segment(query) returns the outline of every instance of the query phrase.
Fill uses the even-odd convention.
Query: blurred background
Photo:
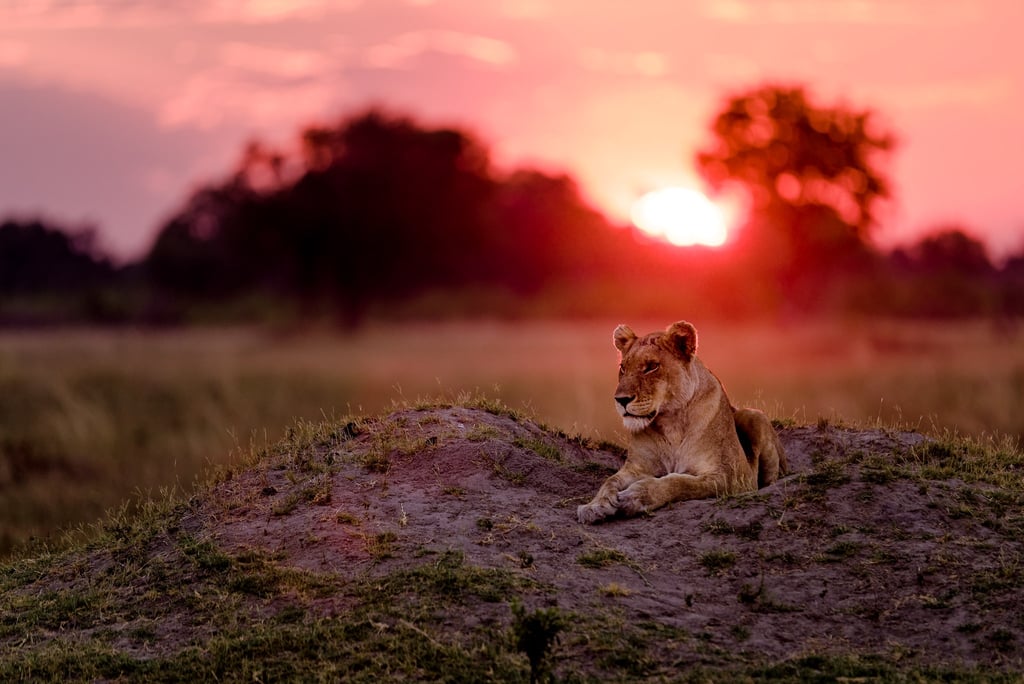
[[[0,16],[0,555],[168,486],[188,491],[202,471],[279,438],[293,421],[373,414],[426,400],[487,396],[567,431],[625,442],[612,403],[616,361],[610,330],[621,321],[644,333],[686,318],[699,328],[701,354],[738,404],[757,406],[785,422],[830,421],[1022,439],[1024,396],[1024,212],[1018,172],[1024,103],[1024,6],[1012,0],[929,2],[914,0],[638,0],[627,4],[568,0],[164,0],[7,0]]]

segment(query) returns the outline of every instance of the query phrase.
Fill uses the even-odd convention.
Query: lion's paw
[[[624,491],[619,493],[619,509],[624,513],[629,516],[644,514],[648,513],[651,508],[651,501],[647,488],[643,486],[633,485]]]
[[[585,524],[591,524],[614,514],[617,509],[617,501],[610,501],[594,502],[578,506],[577,511],[577,518],[580,523]]]

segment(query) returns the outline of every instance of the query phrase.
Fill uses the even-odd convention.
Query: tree
[[[226,181],[201,187],[162,229],[147,262],[154,279],[168,291],[193,297],[224,297],[260,289],[289,297],[311,312],[333,309],[344,324],[355,325],[370,306],[430,291],[488,287],[532,294],[556,281],[573,281],[606,268],[613,258],[612,231],[603,217],[586,205],[571,179],[525,169],[499,176],[492,170],[486,147],[470,134],[453,128],[425,128],[406,118],[370,111],[328,126],[308,127],[301,134],[301,153],[290,156],[270,150],[256,140],[247,146],[239,164]]]
[[[877,166],[876,155],[893,149],[894,136],[879,130],[871,111],[857,111],[844,106],[820,106],[811,102],[804,88],[767,85],[730,97],[712,124],[712,140],[708,148],[697,155],[697,168],[712,188],[718,191],[731,185],[745,189],[752,202],[753,212],[740,237],[740,251],[747,257],[747,271],[781,287],[780,297],[790,305],[805,309],[820,306],[829,300],[828,284],[838,282],[841,276],[863,271],[874,262],[869,242],[870,231],[877,221],[877,205],[890,195],[890,182]]]
[[[95,240],[95,228],[67,230],[49,225],[39,220],[22,221],[8,220],[0,224],[0,295],[76,292],[111,281],[114,270],[108,259],[99,252]]]
[[[968,230],[960,225],[943,226],[921,238],[918,242],[908,248],[894,252],[893,260],[897,266],[908,270],[935,275],[973,277],[993,275],[995,271],[984,244],[970,234]]]
[[[201,187],[189,197],[184,207],[161,228],[145,263],[149,277],[160,287],[176,293],[192,296],[222,296],[255,285],[253,274],[262,266],[260,260],[251,258],[253,239],[241,239],[242,215],[260,198],[234,179],[223,184]]]
[[[698,169],[713,188],[718,189],[730,183],[738,183],[749,191],[756,207],[820,205],[829,206],[864,239],[875,222],[877,203],[890,195],[890,183],[874,162],[875,153],[892,150],[896,140],[890,133],[879,131],[872,112],[851,110],[843,106],[824,107],[812,104],[803,88],[768,85],[731,97],[711,125],[714,138],[710,147],[697,155]]]
[[[944,225],[922,237],[914,244],[894,251],[888,259],[895,278],[889,285],[894,291],[903,290],[903,297],[889,297],[897,303],[902,299],[907,313],[926,316],[974,316],[996,313],[1002,308],[1012,308],[1012,288],[1007,288],[1004,296],[997,281],[997,272],[990,259],[984,244],[970,234],[966,228],[957,224]]]
[[[343,307],[353,322],[370,301],[407,296],[431,288],[456,287],[484,280],[489,275],[485,257],[488,237],[481,228],[494,191],[487,152],[472,136],[454,129],[424,129],[409,120],[372,111],[332,129],[308,129],[303,135],[307,171],[279,197],[283,212],[294,225],[292,236],[297,279],[303,297],[319,292]]]
[[[503,284],[520,294],[535,294],[555,281],[576,283],[594,276],[608,276],[618,252],[612,247],[611,232],[605,218],[585,203],[575,182],[567,175],[551,175],[535,170],[517,170],[498,183],[488,231],[493,237],[496,249],[492,255],[492,272]]]

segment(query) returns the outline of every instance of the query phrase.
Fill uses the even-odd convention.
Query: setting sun
[[[681,187],[668,187],[644,194],[633,206],[631,216],[633,223],[648,235],[662,238],[677,246],[703,245],[717,247],[725,243],[727,235],[726,222],[722,209],[699,191]]]

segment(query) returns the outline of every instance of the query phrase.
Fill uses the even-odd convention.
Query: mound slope
[[[386,417],[333,425],[300,425],[283,441],[186,504],[109,521],[103,538],[89,549],[21,561],[3,570],[0,677],[65,673],[81,678],[214,676],[231,679],[291,677],[526,680],[530,667],[517,648],[512,603],[559,616],[560,635],[545,659],[559,679],[694,679],[745,674],[800,679],[811,674],[861,676],[912,671],[940,676],[1019,673],[1024,597],[1024,497],[1019,488],[987,482],[981,456],[962,446],[938,445],[915,433],[846,430],[826,425],[781,430],[793,474],[751,496],[673,504],[651,516],[582,527],[573,514],[623,459],[623,451],[547,430],[510,412],[454,406],[400,411]],[[1019,462],[1001,471],[1012,479]]]

